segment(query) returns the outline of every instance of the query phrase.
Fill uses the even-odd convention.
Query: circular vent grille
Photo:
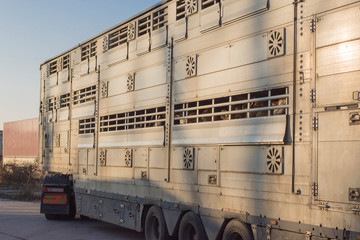
[[[103,98],[107,97],[108,93],[108,88],[107,90],[108,86],[107,88],[107,82],[102,82],[101,85],[101,95]]]
[[[129,23],[128,28],[127,37],[128,35],[128,40],[132,40],[135,39],[136,30],[135,29],[135,23]]]
[[[268,42],[269,50],[269,54],[272,56],[278,56],[283,54],[284,50],[284,40],[283,33],[282,33],[279,31],[275,30],[270,34]]]
[[[267,157],[267,162],[266,160],[267,167],[267,171],[271,173],[277,173],[282,171],[281,166],[281,157],[280,152],[279,150],[275,148],[271,148],[268,152]]]
[[[102,150],[104,149],[100,150],[99,157],[101,167],[102,166],[106,166],[106,150]]]
[[[191,77],[196,75],[197,65],[197,60],[196,56],[188,56],[186,60],[186,73],[187,77]]]
[[[193,148],[185,148],[184,150],[183,161],[183,165],[185,169],[193,169],[194,163],[194,157]]]
[[[131,149],[126,149],[125,152],[125,164],[127,167],[131,167],[132,165],[132,153]]]
[[[134,79],[133,74],[128,74],[127,81],[127,87],[128,91],[133,91],[134,89]]]
[[[186,14],[189,15],[190,15],[197,12],[197,0],[186,0]]]

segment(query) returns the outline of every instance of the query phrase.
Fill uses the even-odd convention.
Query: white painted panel
[[[68,147],[68,143],[69,133],[68,131],[64,132],[61,132],[60,135],[60,147],[64,147],[66,148]]]
[[[121,166],[121,159],[123,159],[124,150],[122,149],[107,149],[107,154],[106,165],[109,166]]]
[[[69,119],[69,108],[67,107],[59,109],[58,110],[58,121],[70,120]]]
[[[319,154],[318,161],[319,197],[320,200],[341,202],[349,202],[349,188],[360,188],[359,161],[360,150],[359,145],[359,137],[356,141],[352,141],[318,142],[318,148]],[[357,129],[358,134],[360,131],[359,126],[358,124]],[[328,131],[332,131],[329,128]]]
[[[322,16],[318,16],[319,22],[317,22],[316,31],[316,46],[320,47],[333,44],[360,38],[360,7],[355,7],[353,8],[347,9],[333,13]]]
[[[321,142],[334,141],[332,142],[343,141],[359,141],[360,137],[360,125],[350,125],[350,113],[356,112],[360,114],[360,111],[356,109],[352,110],[346,111],[332,111],[321,113],[319,116],[319,125],[318,140]]]
[[[133,152],[134,156],[134,160],[133,162],[135,167],[139,167],[146,168],[148,165],[148,148],[138,148]]]
[[[166,27],[164,27],[162,28],[152,32],[151,35],[151,49],[154,50],[158,48],[165,47],[167,44],[168,28]]]
[[[115,47],[115,48],[108,51],[108,58],[107,65],[110,66],[124,61],[127,60],[128,56],[128,45],[126,44],[122,44],[122,45]]]
[[[77,148],[93,148],[94,144],[94,135],[92,134],[82,134],[84,135],[79,135],[78,139],[78,143]]]
[[[166,167],[165,156],[164,158],[165,154],[164,148],[151,148],[149,152],[149,167],[152,168],[164,168]]]
[[[81,61],[80,66],[80,75],[84,75],[88,74],[89,70],[89,66],[88,62],[89,64],[88,60],[83,60],[85,61]]]
[[[166,65],[162,65],[153,67],[137,72],[136,71],[135,82],[136,90],[138,90],[158,85],[165,84],[166,82],[166,69],[167,71]]]
[[[78,105],[73,107],[72,112],[72,117],[75,118],[79,118],[89,116],[93,116],[95,113],[95,105],[94,101],[92,101],[90,102]]]
[[[222,150],[220,152],[220,170],[223,171],[239,172],[254,173],[265,173],[266,169],[266,165],[267,147],[253,146],[246,146],[242,147],[238,146],[236,147],[222,147]]]
[[[228,46],[224,47],[225,46],[209,50],[200,54],[198,54],[198,67],[197,71],[198,75],[206,74],[207,73],[214,72],[225,69],[229,66],[229,48]]]
[[[202,147],[198,149],[197,153],[198,165],[198,169],[201,170],[216,170],[217,168],[218,155],[218,151],[217,147]]]
[[[48,83],[50,87],[57,85],[57,74],[53,74],[51,75],[50,75],[48,79]]]
[[[185,40],[187,37],[187,18],[186,18],[176,21],[175,26],[175,35],[174,40],[178,42],[179,41]]]
[[[89,73],[91,73],[95,72],[96,68],[97,60],[96,55],[95,57],[91,57],[89,61]]]
[[[150,169],[149,172],[149,180],[154,182],[158,181],[156,182],[164,182],[164,179],[168,178],[167,177],[167,170],[163,169]]]
[[[220,20],[220,9],[219,4],[214,4],[216,5],[212,6],[200,11],[200,22],[201,22],[200,26],[200,30],[201,32],[210,30],[219,26]]]
[[[360,70],[360,39],[355,41],[346,42],[318,49],[317,48],[316,55],[316,60],[317,74],[320,76],[328,75]]]
[[[100,134],[99,139],[99,147],[126,147],[145,146],[149,145],[150,146],[162,146],[164,139],[163,127],[154,127],[156,128],[149,129],[129,130],[112,133],[104,133]]]
[[[251,143],[283,143],[285,134],[286,122],[286,116],[274,116],[272,117],[262,117],[250,119],[246,119],[223,122],[206,123],[202,124],[178,126],[174,126],[173,135],[173,144],[178,145],[187,144],[185,145],[202,144],[212,144]]]
[[[79,164],[82,165],[87,165],[87,149],[79,149],[78,158],[79,156]]]
[[[66,69],[65,69],[59,72],[58,75],[60,82],[63,83],[69,81],[69,72],[68,68]]]
[[[359,71],[355,72],[350,72],[342,74],[319,77],[317,80],[317,88],[316,93],[317,97],[316,102],[317,106],[331,106],[345,104],[353,103],[357,103],[357,101],[353,100],[353,91],[359,91],[360,89],[358,76],[360,75]]]
[[[136,39],[137,45],[137,52],[136,50],[137,55],[145,54],[145,53],[149,52],[150,48],[150,34],[148,33],[144,35],[139,37]]]
[[[110,81],[109,80],[108,89],[108,97],[127,92],[127,76],[122,76]]]
[[[95,166],[96,164],[96,159],[95,155],[96,153],[94,149],[89,149],[88,152],[88,165],[91,166]]]
[[[268,9],[268,0],[241,0],[243,1],[235,0],[223,0],[223,22],[224,24],[243,18],[247,17],[266,10]]]

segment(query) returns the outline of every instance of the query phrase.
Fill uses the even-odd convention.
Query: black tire
[[[252,232],[249,226],[242,222],[236,219],[232,219],[226,226],[223,235],[222,240],[254,240]]]
[[[58,220],[59,219],[59,215],[55,214],[45,214],[45,218],[48,220]]]
[[[182,219],[180,224],[179,231],[179,240],[204,240],[208,239],[203,225],[201,219],[198,215],[193,212],[187,212]]]
[[[145,225],[145,236],[146,240],[165,240],[169,238],[169,237],[165,220],[162,211],[159,207],[155,206],[152,206],[149,210],[146,216]]]

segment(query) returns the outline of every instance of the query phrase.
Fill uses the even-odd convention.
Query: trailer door
[[[355,196],[360,187],[360,118],[359,98],[360,84],[360,11],[359,4],[339,9],[316,16],[313,23],[313,31],[315,36],[316,66],[316,98],[314,112],[314,129],[317,141],[318,199],[323,201],[347,203],[360,200]]]

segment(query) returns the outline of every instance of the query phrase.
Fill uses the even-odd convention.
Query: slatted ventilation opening
[[[150,32],[151,30],[151,15],[149,15],[141,19],[139,19],[138,24],[138,36],[140,36],[145,35],[145,34]]]
[[[126,43],[127,41],[127,37],[128,29],[127,24],[126,26],[119,29],[114,32],[109,34],[109,49],[111,49],[118,46]]]
[[[220,0],[202,0],[202,9],[205,9],[211,6],[215,5],[215,4],[220,2]]]
[[[97,99],[96,98],[96,85],[95,85],[75,91],[74,92],[74,105],[80,104],[83,103]]]
[[[100,117],[100,132],[106,132],[119,131],[131,129],[139,129],[157,127],[165,125],[166,113],[165,107],[156,107],[158,108],[153,108],[142,110],[128,112],[108,115]]]
[[[92,57],[96,56],[97,52],[97,45],[96,47],[97,42],[95,41],[81,47],[81,61],[83,61]]]
[[[176,20],[179,20],[185,18],[185,7],[186,5],[185,0],[178,0],[176,3]]]
[[[52,62],[50,62],[49,67],[49,75],[51,75],[55,73],[57,73],[57,62],[59,61],[55,60]]]
[[[65,69],[69,68],[70,64],[70,56],[69,54],[62,57],[62,64],[63,64],[62,68]]]
[[[53,111],[55,108],[55,98],[53,97],[51,98],[49,98],[48,101],[48,111]]]
[[[162,28],[166,26],[168,21],[168,11],[167,7],[164,8],[158,11],[153,13],[153,17],[152,24],[153,22],[152,30],[156,30]]]
[[[174,124],[177,125],[219,121],[263,117],[267,117],[279,115],[285,115],[288,113],[289,105],[289,97],[288,88],[278,88],[276,89],[268,90],[237,95],[223,97],[204,100],[185,103],[175,105],[174,116]]]
[[[68,94],[64,94],[60,96],[60,108],[68,107],[70,104],[70,93],[66,93]]]
[[[95,131],[95,117],[90,118],[84,119],[79,120],[79,134],[85,134],[94,133]]]

